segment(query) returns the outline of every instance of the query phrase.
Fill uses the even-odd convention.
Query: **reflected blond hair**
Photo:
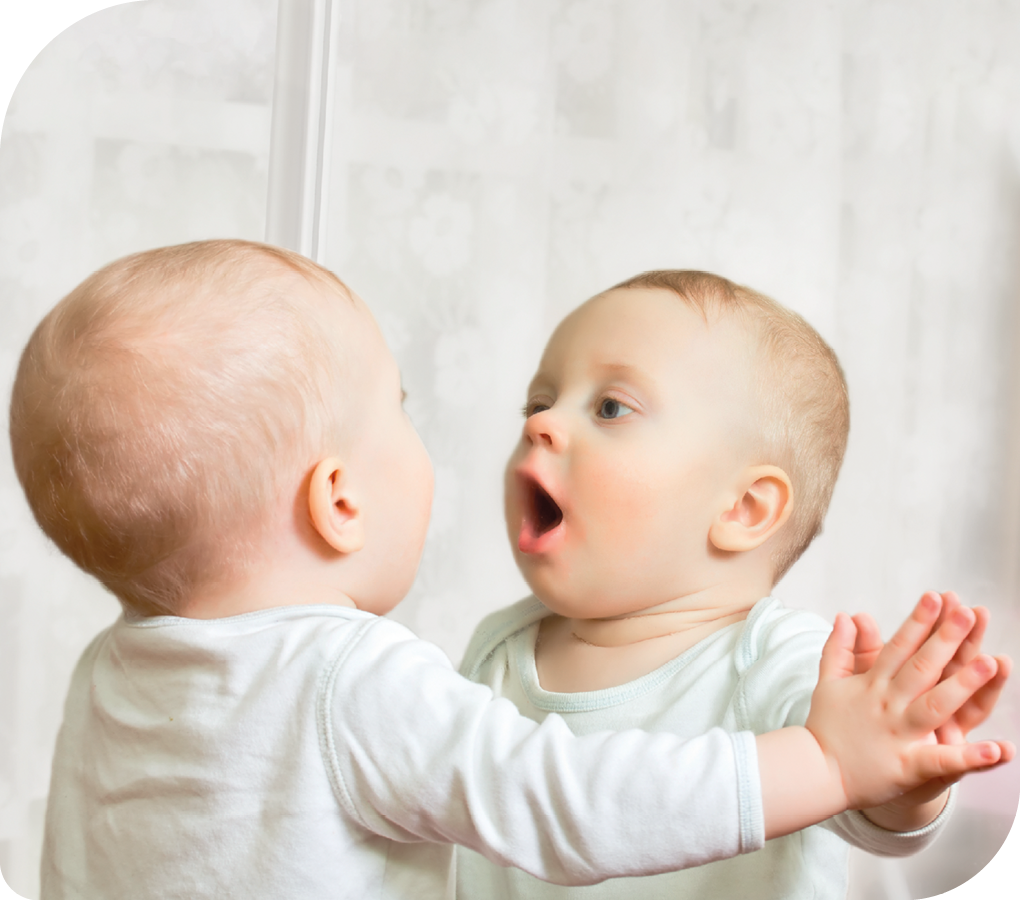
[[[127,256],[97,271],[66,296],[39,324],[22,353],[11,400],[10,434],[16,472],[38,523],[64,554],[99,580],[131,610],[144,615],[173,613],[196,587],[243,576],[248,570],[284,488],[318,451],[339,440],[338,390],[347,369],[334,306],[354,303],[347,289],[331,272],[290,251],[246,241],[216,240],[167,247]]]
[[[737,316],[754,339],[758,353],[755,391],[759,414],[755,464],[775,464],[784,470],[793,482],[794,510],[777,540],[772,556],[774,582],[780,579],[821,530],[847,444],[849,425],[849,399],[845,377],[834,351],[805,319],[767,296],[710,273],[688,270],[660,270],[642,273],[615,286],[612,290],[635,288],[661,288],[674,293],[710,323],[719,316]]]

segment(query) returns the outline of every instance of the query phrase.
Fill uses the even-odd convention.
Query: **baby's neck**
[[[576,638],[587,644],[604,648],[616,648],[678,635],[687,635],[692,645],[709,633],[746,617],[749,607],[744,600],[732,600],[722,605],[702,605],[696,596],[684,598],[630,614],[604,619],[570,619],[571,629]]]
[[[335,605],[360,608],[350,593],[350,568],[358,565],[357,554],[331,554],[323,549],[323,541],[313,530],[307,506],[301,506],[292,514],[270,519],[270,526],[259,547],[257,567],[242,577],[206,585],[194,592],[181,606],[177,614],[185,618],[208,619],[225,618],[273,608],[292,606]]]
[[[266,545],[266,551],[262,557],[263,563],[256,571],[238,580],[208,585],[193,593],[178,611],[178,615],[188,618],[207,619],[225,618],[272,608],[301,605],[337,605],[355,607],[355,602],[344,592],[340,583],[326,572],[315,557],[290,550],[282,540]]]
[[[715,632],[744,619],[760,595],[750,599],[745,593],[721,597],[718,590],[695,593],[652,607],[612,618],[584,619],[550,616],[542,621],[536,651],[536,664],[541,686],[548,691],[569,693],[604,689],[625,684],[653,671]]]

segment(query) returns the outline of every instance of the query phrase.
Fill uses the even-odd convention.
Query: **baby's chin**
[[[545,567],[526,564],[534,560],[525,560],[525,564],[519,567],[532,593],[554,614],[571,619],[586,619],[609,618],[633,612],[625,602],[621,604],[617,593],[595,589],[592,585],[573,585]]]
[[[534,559],[514,549],[518,567],[533,595],[554,613],[568,617],[574,617],[570,611],[578,606],[573,600],[572,592],[564,590],[558,579],[551,577],[547,566],[543,566]]]

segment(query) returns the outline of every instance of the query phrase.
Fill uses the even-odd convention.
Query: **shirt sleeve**
[[[765,843],[756,747],[751,733],[730,734],[719,728],[693,740],[632,730],[575,737],[559,716],[549,716],[541,725],[521,715],[509,700],[494,698],[489,689],[458,676],[442,652],[386,619],[370,623],[325,672],[320,685],[318,718],[323,754],[338,801],[369,831],[399,841],[427,840],[462,844],[499,864],[516,866],[546,881],[577,886],[619,876],[654,874],[702,864],[758,849]]]
[[[854,846],[876,855],[898,857],[910,855],[924,849],[938,836],[950,817],[956,798],[956,784],[950,788],[946,804],[935,819],[922,828],[916,830],[903,832],[890,831],[872,823],[861,811],[849,811],[826,821],[822,825]]]
[[[822,649],[832,627],[819,617],[800,610],[784,610],[761,629],[754,642],[757,646],[751,653],[754,659],[743,674],[740,704],[745,715],[737,717],[757,734],[790,725],[804,725],[810,710],[811,697],[817,682]],[[819,824],[853,846],[873,854],[885,856],[907,856],[924,849],[940,834],[950,815],[956,793],[954,788],[943,811],[928,825],[915,831],[903,832],[889,831],[873,823],[860,811],[846,811]]]

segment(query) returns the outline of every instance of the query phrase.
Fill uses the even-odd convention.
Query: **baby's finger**
[[[910,657],[915,654],[929,636],[941,610],[942,601],[941,596],[933,592],[927,592],[922,597],[907,619],[881,651],[875,661],[871,671],[878,677],[892,678]]]
[[[947,615],[954,609],[963,604],[955,590],[939,593],[942,599],[943,605],[938,624],[942,623]]]
[[[940,593],[942,604],[940,612],[932,628],[932,633],[935,633],[946,621],[949,615],[957,608],[963,604],[956,592],[951,591]]]
[[[854,648],[855,667],[853,671],[857,674],[868,671],[871,667],[884,645],[877,624],[872,616],[866,613],[859,613],[851,617],[857,629],[857,635]]]
[[[819,669],[819,681],[840,679],[854,674],[855,670],[854,648],[856,637],[856,624],[847,614],[840,612],[836,616],[833,628],[823,648]]]
[[[989,656],[981,655],[960,670],[952,677],[938,684],[920,696],[907,707],[905,717],[909,727],[923,734],[934,731],[943,725],[986,684],[994,678],[997,670],[997,661]]]
[[[956,608],[962,604],[958,595],[952,591],[940,593],[942,604],[942,608],[934,626],[936,629],[942,625],[950,613]]]
[[[982,644],[990,617],[988,608],[978,606],[972,608],[976,618],[974,625],[949,664],[944,671],[943,677],[949,677],[962,666],[967,664],[980,653]],[[954,607],[960,605],[958,600]]]
[[[1004,761],[1007,755],[1011,759],[1016,752],[1010,742],[983,741],[978,743],[968,743],[953,745],[929,744],[917,745],[908,764],[908,778],[914,786],[934,779],[940,779],[949,784],[967,774],[994,766]]]
[[[1011,658],[1005,656],[995,657],[997,668],[995,676],[978,690],[960,707],[955,717],[957,728],[961,736],[965,737],[971,730],[985,721],[994,708],[1001,694],[1012,668]]]
[[[893,678],[892,685],[895,690],[902,693],[910,701],[937,683],[942,678],[944,670],[972,629],[975,619],[974,612],[964,606],[959,606],[949,615],[946,620],[924,644],[920,650],[912,655]]]

